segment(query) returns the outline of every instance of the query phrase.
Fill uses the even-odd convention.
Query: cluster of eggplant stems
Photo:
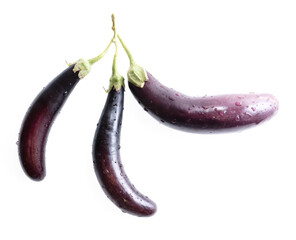
[[[119,40],[128,55],[130,62],[130,67],[128,73],[128,86],[134,96],[143,108],[153,117],[163,124],[182,131],[201,133],[221,132],[237,130],[258,124],[274,115],[278,109],[278,100],[270,94],[233,94],[216,96],[190,97],[165,86],[158,81],[147,71],[136,64],[130,52],[118,34],[116,29],[114,15],[112,16],[114,36],[105,50],[98,56],[89,60],[81,59],[70,65],[46,86],[33,101],[24,118],[19,135],[18,145],[20,162],[26,174],[33,180],[40,181],[45,177],[45,147],[49,131],[56,116],[79,80],[87,75],[92,65],[103,57],[107,52],[110,46],[114,43],[116,47],[107,99],[97,126],[93,143],[93,162],[96,175],[101,186],[108,198],[123,211],[138,216],[152,216],[156,211],[156,204],[147,197],[139,192],[129,180],[122,166],[120,155],[120,137],[124,100],[124,79],[117,70],[117,59],[118,45],[117,40]]]

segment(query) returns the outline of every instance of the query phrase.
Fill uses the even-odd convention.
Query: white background
[[[296,218],[295,89],[294,85],[296,74],[296,6],[294,0],[204,1],[86,1],[49,1],[1,1],[0,8],[1,42],[0,46],[1,85],[0,92],[1,114],[0,137],[0,239],[144,239],[241,239],[296,239]],[[164,84],[189,95],[210,95],[232,93],[264,92],[273,94],[280,100],[280,109],[277,115],[265,124],[240,132],[216,135],[204,135],[184,133],[163,126],[141,109],[127,87],[121,143],[121,156],[128,176],[138,189],[157,203],[159,212],[149,218],[140,218],[123,213],[105,196],[98,183],[93,169],[91,151],[95,128],[106,98],[103,87],[108,87],[114,48],[110,49],[108,55],[93,67],[92,72],[77,85],[52,127],[48,140],[46,155],[47,176],[42,182],[34,182],[25,175],[19,163],[16,144],[19,130],[25,112],[39,91],[66,67],[65,60],[72,62],[82,57],[92,58],[104,49],[113,35],[111,28],[111,13],[116,14],[118,31],[133,54],[136,61],[143,66]],[[119,53],[119,70],[125,76],[129,63],[122,48]]]

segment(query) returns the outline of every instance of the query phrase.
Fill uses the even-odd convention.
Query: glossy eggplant
[[[123,211],[138,216],[149,216],[155,213],[156,209],[155,203],[138,191],[130,181],[127,176],[122,165],[120,155],[120,139],[122,119],[124,99],[124,90],[122,86],[119,90],[111,89],[109,93],[96,130],[93,145],[93,161],[96,174],[100,184],[108,198]]]
[[[269,94],[248,94],[211,96],[199,97],[193,97],[187,96],[163,85],[147,71],[147,81],[145,81],[142,88],[134,85],[129,81],[129,87],[134,96],[143,108],[151,115],[162,123],[170,127],[184,131],[193,132],[215,132],[236,130],[255,125],[273,116],[278,111],[278,102],[276,98]]]
[[[25,172],[31,179],[38,181],[43,179],[46,175],[45,166],[45,150],[48,134],[55,118],[63,105],[79,80],[79,72],[73,72],[74,65],[71,65],[48,84],[39,94],[35,99],[28,110],[24,118],[19,135],[18,148],[20,161]]]

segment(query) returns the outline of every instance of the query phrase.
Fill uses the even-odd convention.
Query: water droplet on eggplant
[[[253,117],[252,116],[250,113],[246,112],[245,114],[244,112],[245,116],[247,116],[249,118]]]

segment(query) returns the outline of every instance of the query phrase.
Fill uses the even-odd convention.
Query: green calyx
[[[115,18],[113,13],[112,15],[112,20],[113,24],[112,28],[114,35],[108,45],[103,52],[99,55],[95,57],[88,60],[82,58],[75,62],[73,70],[74,73],[78,73],[78,77],[81,79],[85,77],[91,70],[93,64],[97,62],[105,56],[109,49],[112,44],[116,45],[115,46],[115,52],[112,69],[112,75],[110,79],[110,83],[107,92],[113,89],[117,91],[122,87],[124,88],[124,79],[119,73],[117,69],[118,40],[119,40],[127,55],[130,61],[130,66],[128,70],[127,75],[128,81],[139,88],[143,88],[146,81],[148,81],[148,76],[146,70],[135,62],[132,55],[119,35],[118,35],[115,23]],[[67,64],[70,66],[71,64]]]
[[[119,91],[121,88],[122,87],[124,88],[125,87],[124,82],[124,77],[119,74],[113,74],[110,79],[110,82],[108,90],[105,92],[109,92],[113,89],[116,89],[114,90]]]
[[[119,91],[122,86],[124,89],[124,77],[121,75],[120,74],[117,67],[117,61],[118,47],[117,42],[115,37],[114,43],[116,51],[115,51],[112,68],[112,75],[109,82],[110,82],[108,90],[105,92],[109,92],[113,89],[116,89],[114,90]]]
[[[92,66],[88,60],[82,58],[80,59],[76,62],[74,67],[73,70],[74,73],[79,72],[78,75],[79,78],[81,79],[85,77],[90,71],[91,70],[91,66]]]
[[[136,86],[142,88],[144,87],[145,81],[149,80],[148,79],[147,73],[145,69],[138,65],[134,63],[132,64],[131,64],[127,74],[128,78],[128,81],[135,85]]]
[[[118,34],[117,36],[128,57],[130,61],[130,67],[127,74],[128,78],[128,81],[132,83],[134,85],[138,87],[143,88],[145,83],[148,79],[147,73],[145,69],[137,64],[136,64],[131,53],[125,44],[122,39]]]

